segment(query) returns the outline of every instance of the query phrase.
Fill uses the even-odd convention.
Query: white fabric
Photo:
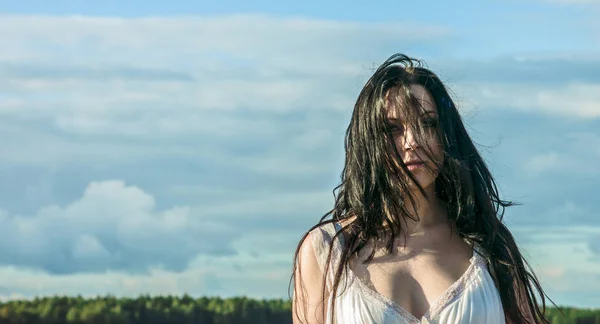
[[[466,323],[505,324],[505,319],[499,293],[489,272],[484,258],[474,251],[468,269],[459,279],[431,304],[430,308],[422,318],[417,318],[388,298],[378,293],[361,280],[347,267],[342,275],[335,300],[335,324],[406,324],[429,323],[462,324]],[[328,255],[331,240],[339,226],[330,223],[313,230],[313,245],[319,265],[323,272]],[[332,258],[333,262],[328,271],[327,283],[330,288],[333,281],[333,275],[341,255],[341,233],[334,243]],[[477,244],[474,249],[482,253],[486,252]],[[331,324],[329,313],[325,323]]]

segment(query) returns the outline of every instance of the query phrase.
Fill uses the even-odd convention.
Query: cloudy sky
[[[0,0],[0,179],[0,296],[8,298],[61,294],[136,296],[140,294],[243,295],[260,298],[286,298],[294,248],[304,231],[332,206],[332,190],[338,183],[343,161],[343,137],[355,98],[375,66],[397,51],[421,58],[447,82],[470,130],[495,174],[504,198],[524,203],[506,211],[506,220],[549,294],[558,304],[600,308],[600,208],[597,204],[600,166],[600,0],[584,0],[406,1],[350,2],[290,1],[127,1],[16,1]]]

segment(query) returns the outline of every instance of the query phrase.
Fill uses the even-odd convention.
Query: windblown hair
[[[549,323],[544,317],[546,307],[545,294],[535,274],[522,255],[506,225],[502,222],[505,208],[516,204],[514,202],[501,200],[494,179],[465,128],[461,117],[443,82],[419,60],[400,54],[395,54],[385,61],[368,80],[357,99],[345,137],[345,162],[340,183],[333,191],[335,201],[334,208],[325,214],[318,223],[304,234],[294,254],[294,269],[290,283],[294,280],[295,294],[303,290],[296,286],[303,285],[296,276],[300,248],[311,231],[330,222],[345,224],[332,240],[323,275],[322,298],[323,304],[331,293],[331,323],[335,312],[335,298],[342,275],[351,257],[373,240],[384,240],[388,253],[392,252],[394,237],[401,233],[408,219],[418,220],[415,207],[412,215],[408,209],[415,205],[407,177],[411,178],[425,196],[425,191],[409,172],[393,142],[392,131],[386,117],[389,109],[399,109],[413,129],[417,143],[425,142],[429,131],[420,119],[419,101],[411,91],[411,85],[422,85],[431,95],[437,107],[439,119],[435,132],[444,153],[443,162],[439,163],[435,187],[436,196],[447,205],[448,222],[465,241],[480,244],[487,252],[487,261],[500,295],[506,319],[513,323],[526,323],[526,318],[535,317],[535,323]],[[332,262],[332,245],[343,234],[342,254],[339,262]],[[332,291],[327,293],[327,273],[334,270]],[[374,254],[373,250],[365,262],[371,261]],[[431,150],[426,149],[427,157],[432,158]],[[538,306],[538,296],[541,300],[542,308]],[[326,307],[322,307],[324,320]],[[293,305],[298,307],[303,303],[299,302]]]

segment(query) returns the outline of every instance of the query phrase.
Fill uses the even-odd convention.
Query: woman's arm
[[[294,292],[292,302],[292,315],[294,324],[324,324],[324,305],[322,293],[323,283],[323,274],[318,264],[313,245],[313,237],[314,233],[309,233],[300,248],[294,279]]]

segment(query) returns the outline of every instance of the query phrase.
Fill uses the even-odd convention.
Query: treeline
[[[169,296],[160,296],[156,297],[144,296],[136,298],[118,298],[111,296],[93,298],[73,297],[50,297],[36,298],[32,300],[17,300],[0,303],[0,324],[118,324],[156,324],[160,323],[187,324],[237,324],[242,323],[265,324],[282,324],[291,323],[291,306],[288,300],[258,300],[242,297],[224,299],[216,297],[210,298],[193,298],[185,294],[183,297]]]
[[[224,299],[216,297],[193,298],[185,294],[183,297],[170,296],[127,298],[118,298],[110,296],[93,298],[73,297],[46,297],[29,300],[16,300],[0,303],[0,324],[16,324],[139,324],[171,323],[176,324],[284,324],[291,323],[291,304],[288,299],[258,300],[242,297]],[[600,324],[600,309],[592,310],[563,307],[564,316],[558,309],[552,308],[547,309],[547,317],[552,324]]]

